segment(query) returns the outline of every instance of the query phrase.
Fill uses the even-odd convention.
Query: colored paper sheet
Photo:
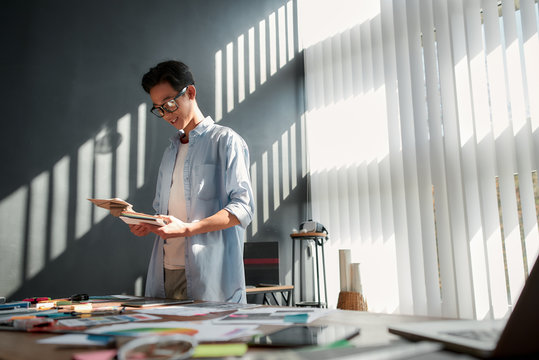
[[[167,322],[144,322],[121,324],[105,326],[86,330],[86,333],[101,334],[106,334],[122,336],[131,336],[135,337],[148,335],[171,334],[177,333],[184,334],[188,334],[194,336],[197,341],[201,342],[224,341],[228,341],[235,338],[251,335],[258,325],[224,325],[216,326],[213,324],[205,324],[183,321],[169,321]]]
[[[234,343],[230,344],[201,344],[196,347],[193,356],[195,358],[219,358],[231,356],[241,356],[245,354],[248,348],[247,344],[243,343]]]
[[[265,307],[238,311],[222,318],[212,321],[216,324],[255,324],[260,325],[264,324],[269,325],[288,325],[292,323],[309,323],[317,319],[326,315],[334,310],[329,309],[307,308],[281,308]]]
[[[105,336],[101,336],[82,334],[67,334],[50,337],[36,341],[41,344],[73,345],[104,346],[108,345],[112,339],[112,337]]]
[[[73,354],[73,360],[111,360],[115,358],[117,351],[118,350],[112,349],[108,350],[102,350],[96,351],[84,352]]]

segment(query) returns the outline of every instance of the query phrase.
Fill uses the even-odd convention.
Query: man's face
[[[176,101],[177,109],[172,112],[164,111],[163,119],[174,127],[179,130],[185,129],[191,120],[192,118],[192,105],[189,96],[189,86],[184,94],[176,98],[180,91],[175,90],[168,82],[162,82],[153,87],[150,91],[150,95],[154,107],[163,107],[174,108],[174,106],[170,107],[170,101]]]

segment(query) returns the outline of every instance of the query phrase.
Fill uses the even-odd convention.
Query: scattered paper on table
[[[307,308],[279,308],[265,307],[267,308],[246,309],[239,311],[219,319],[214,320],[213,323],[218,324],[255,324],[288,325],[292,323],[309,323],[317,319],[326,315],[335,310],[329,309]]]
[[[44,344],[69,345],[78,345],[101,346],[106,346],[109,342],[110,338],[105,336],[93,336],[86,334],[67,334],[63,335],[60,335],[38,340],[37,343]]]
[[[224,310],[208,308],[191,307],[179,306],[168,306],[164,308],[140,309],[135,311],[140,313],[156,315],[165,315],[186,316],[190,316],[205,315],[211,312],[220,312]]]
[[[91,326],[111,324],[119,323],[132,322],[143,321],[156,320],[161,318],[153,315],[145,314],[127,314],[125,315],[117,315],[103,316],[82,318],[68,319],[58,320],[58,323],[63,326],[71,327],[82,326]]]
[[[223,325],[217,326],[214,324],[203,324],[192,322],[169,321],[167,322],[143,322],[111,325],[87,330],[86,333],[97,334],[103,334],[123,336],[138,336],[168,334],[184,334],[194,336],[197,341],[203,341],[207,342],[216,341],[227,341],[236,338],[251,335],[258,325]]]
[[[217,302],[208,301],[201,303],[196,303],[182,306],[187,307],[195,307],[200,308],[211,309],[211,312],[216,312],[234,310],[259,307],[261,306],[258,304],[243,304],[239,303],[221,302]]]

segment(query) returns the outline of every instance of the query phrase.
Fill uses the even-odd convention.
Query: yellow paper
[[[216,357],[237,356],[241,356],[246,353],[248,346],[244,343],[227,343],[225,344],[200,344],[196,347],[194,352],[193,357]]]

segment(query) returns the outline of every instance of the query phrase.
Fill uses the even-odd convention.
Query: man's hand
[[[165,226],[157,226],[148,224],[132,225],[130,226],[133,233],[138,236],[142,236],[146,235],[150,232],[154,233],[164,239],[167,239],[177,237],[188,237],[203,233],[222,230],[240,224],[240,223],[236,216],[224,209],[222,209],[215,214],[199,221],[189,223],[185,223],[173,216],[161,215],[160,216],[166,224]]]
[[[144,236],[148,235],[151,231],[151,227],[155,227],[155,226],[140,224],[135,224],[137,225],[130,224],[129,226],[132,233],[137,236]]]
[[[185,223],[173,216],[161,215],[161,218],[165,221],[166,225],[161,227],[147,225],[150,231],[165,239],[177,237],[185,237],[189,235],[188,223]]]

